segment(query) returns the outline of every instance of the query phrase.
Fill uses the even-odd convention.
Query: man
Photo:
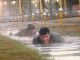
[[[31,37],[35,35],[36,35],[35,26],[31,24],[30,23],[27,27],[27,29],[24,29],[20,31],[17,33],[15,34],[20,37],[26,37],[24,36]]]
[[[63,41],[63,38],[59,35],[56,33],[50,33],[50,30],[46,27],[42,27],[39,31],[39,35],[34,37],[33,40],[33,44],[48,44],[59,43]]]

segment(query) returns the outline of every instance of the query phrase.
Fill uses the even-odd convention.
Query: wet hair
[[[39,35],[47,35],[45,34],[50,33],[50,30],[46,27],[42,27],[39,31]]]
[[[27,30],[31,30],[35,29],[35,26],[33,24],[29,24],[27,27]]]

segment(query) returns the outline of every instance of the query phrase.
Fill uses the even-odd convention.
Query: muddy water
[[[64,37],[66,41],[65,43],[61,43],[60,45],[60,43],[58,44],[44,45],[34,45],[36,46],[31,45],[29,46],[33,48],[34,46],[40,53],[41,54],[45,55],[43,56],[50,60],[54,60],[52,59],[59,60],[80,60],[80,37],[72,37],[66,36]],[[68,39],[68,40],[67,41],[67,39]],[[74,40],[74,41],[73,42],[73,40]]]
[[[80,37],[75,37],[77,36],[72,37],[68,36],[63,36],[64,40],[65,38],[65,43],[60,43],[48,45],[33,45],[32,42],[32,38],[26,37],[16,37],[14,38],[17,40],[21,42],[26,45],[30,46],[29,47],[37,49],[40,53],[41,54],[43,54],[43,56],[50,60],[54,60],[52,59],[59,60],[77,60],[75,59],[80,60]],[[13,36],[10,37],[13,38],[15,37],[11,37]],[[29,44],[30,45],[28,45],[28,44]]]
[[[32,42],[32,38],[28,37],[19,37],[14,35],[10,36],[8,35],[10,34],[6,34],[6,36],[11,37],[9,38],[15,39],[24,44],[29,46],[29,47],[37,49],[40,53],[41,55],[42,53],[44,57],[50,60],[55,60],[53,59],[58,60],[80,60],[80,37],[75,37],[77,36],[72,37],[68,36],[63,36],[63,37],[65,41],[65,43],[61,43],[48,45],[33,45]],[[5,35],[4,33],[3,35]]]

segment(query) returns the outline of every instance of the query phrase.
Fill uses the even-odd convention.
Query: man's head
[[[50,41],[50,30],[46,27],[42,27],[39,31],[40,39],[41,39],[43,43],[49,43]]]
[[[29,24],[27,27],[27,30],[31,30],[35,29],[35,26],[33,24]]]
[[[36,34],[35,26],[33,24],[29,24],[27,28],[27,29],[29,32],[27,33],[34,35]]]

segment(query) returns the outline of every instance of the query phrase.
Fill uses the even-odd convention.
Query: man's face
[[[50,34],[48,33],[44,35],[40,35],[40,39],[41,39],[43,43],[49,43],[50,41]]]

